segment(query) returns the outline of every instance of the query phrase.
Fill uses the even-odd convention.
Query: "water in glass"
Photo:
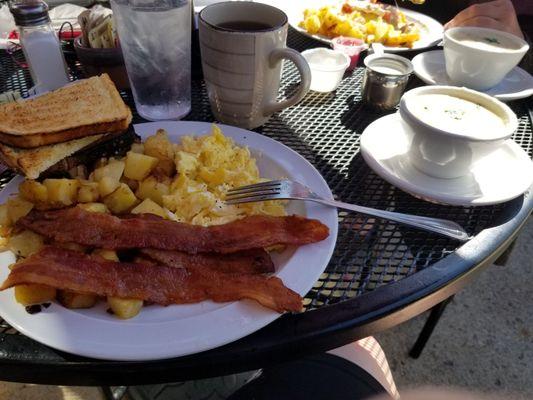
[[[147,120],[180,119],[191,110],[191,0],[113,0],[111,3],[127,70],[138,114]]]

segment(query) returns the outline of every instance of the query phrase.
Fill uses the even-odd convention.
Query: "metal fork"
[[[449,237],[462,241],[466,241],[471,238],[464,229],[458,224],[452,221],[428,217],[412,215],[376,209],[346,203],[322,198],[305,186],[297,182],[286,180],[277,180],[244,186],[230,190],[226,195],[226,204],[236,204],[269,200],[279,200],[283,199],[300,200],[307,200],[334,207],[345,209],[415,227],[440,234]]]

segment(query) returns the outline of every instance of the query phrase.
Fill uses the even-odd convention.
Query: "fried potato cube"
[[[106,249],[97,249],[92,252],[93,255],[95,255],[99,256],[109,261],[114,261],[118,262],[119,258],[116,252],[117,251]]]
[[[98,168],[93,171],[93,176],[95,181],[101,181],[105,177],[109,177],[116,181],[120,181],[121,178],[124,171],[125,166],[125,162],[123,161],[112,160],[106,165],[102,167]]]
[[[92,212],[109,213],[109,210],[105,204],[101,203],[86,203],[82,204],[78,204],[78,207],[80,207],[87,211]]]
[[[375,24],[375,32],[374,30],[375,37],[375,41],[380,42],[382,42],[386,37],[389,32],[390,25],[382,21],[376,21]]]
[[[82,181],[78,193],[78,202],[83,203],[89,203],[98,201],[100,196],[99,187],[99,183],[87,181]]]
[[[159,162],[157,158],[150,156],[142,154],[132,152],[128,152],[126,157],[124,173],[124,176],[128,178],[140,181],[146,178],[152,171],[156,167]]]
[[[330,9],[326,9],[323,14],[322,17],[323,22],[325,26],[329,28],[337,25],[339,19],[336,14],[334,10]]]
[[[121,319],[129,319],[137,315],[140,311],[143,305],[143,301],[136,299],[128,299],[113,297],[109,296],[107,299],[108,304],[111,309],[116,316]]]
[[[0,207],[0,225],[3,229],[4,228],[12,226],[8,211],[8,205],[6,204],[1,204]]]
[[[38,304],[51,301],[55,299],[56,295],[56,289],[45,285],[35,284],[16,285],[14,289],[15,294],[15,298],[17,302],[25,306],[34,304]]]
[[[126,178],[124,175],[121,180],[121,182],[127,184],[130,188],[132,191],[136,191],[138,189],[139,185],[139,181],[132,179]]]
[[[164,158],[168,158],[173,159],[175,151],[174,145],[170,141],[165,130],[159,129],[155,134],[147,138],[144,144],[144,154],[152,156],[160,159]]]
[[[98,183],[98,189],[101,197],[105,197],[107,196],[116,190],[120,185],[120,181],[111,176],[104,176]]]
[[[112,213],[117,214],[123,213],[129,210],[137,204],[138,200],[135,195],[127,185],[123,183],[122,182],[118,188],[115,191],[109,195],[104,199],[104,203]]]
[[[159,182],[154,176],[150,176],[144,180],[140,182],[139,186],[136,192],[136,196],[140,199],[143,200],[148,198],[160,205],[163,205],[163,196],[168,195],[169,193],[169,185],[164,182]]]
[[[45,179],[43,183],[47,189],[48,197],[47,202],[53,204],[69,206],[75,203],[77,199],[77,195],[80,184],[79,180],[73,179]]]
[[[4,251],[7,250],[7,247],[9,239],[12,229],[11,227],[6,227],[0,226],[0,251]]]
[[[167,214],[163,208],[152,200],[147,198],[141,202],[141,203],[131,210],[131,214],[142,214],[147,213],[157,215],[163,218],[168,218]]]
[[[15,224],[18,220],[26,215],[31,211],[34,206],[30,201],[25,200],[18,196],[9,198],[7,202],[7,213],[11,224]]]
[[[72,291],[64,290],[59,290],[57,294],[57,298],[60,303],[65,307],[71,309],[79,309],[92,308],[96,303],[98,299],[96,295],[92,294],[81,293]]]
[[[11,251],[17,255],[17,256],[26,257],[40,250],[44,245],[44,240],[42,236],[38,234],[28,230],[24,230],[17,234],[13,235],[9,238],[8,247]]]
[[[350,21],[348,20],[344,20],[346,21],[339,21],[336,25],[331,28],[331,32],[336,36],[348,36],[353,29],[353,27]]]
[[[169,140],[165,131],[161,129],[156,132],[156,134],[148,137],[144,144],[144,154],[150,156],[157,158],[159,162],[155,169],[155,173],[166,176],[173,176],[175,173],[175,166],[174,161],[175,147]]]
[[[405,46],[409,47],[420,38],[419,33],[411,33],[403,34],[397,31],[391,31],[386,39],[385,44],[389,46]]]
[[[142,154],[144,153],[144,144],[142,143],[133,143],[130,150],[132,152]]]
[[[41,183],[34,180],[24,180],[19,186],[19,194],[25,199],[33,203],[43,203],[48,200],[48,196],[47,187]]]
[[[311,34],[315,34],[319,32],[321,26],[321,22],[319,17],[317,15],[313,15],[308,18],[306,18],[303,24],[304,29],[305,29]]]
[[[109,305],[114,314],[118,317],[122,319],[128,319],[133,317],[137,315],[142,307],[144,301],[135,299],[124,299],[110,296],[107,299]],[[117,253],[113,250],[103,249],[94,250],[92,254],[97,255],[105,259],[110,261],[114,261],[118,262],[119,260]]]

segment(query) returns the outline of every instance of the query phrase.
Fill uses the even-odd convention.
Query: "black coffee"
[[[271,25],[262,22],[248,21],[229,21],[231,22],[226,22],[218,24],[217,26],[222,29],[234,31],[258,31],[269,30],[273,28]]]

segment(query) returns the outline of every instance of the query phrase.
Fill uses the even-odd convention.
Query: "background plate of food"
[[[14,220],[6,246],[11,250],[0,253],[0,281],[22,275],[24,269],[41,268],[42,275],[32,277],[39,280],[43,274],[57,281],[63,280],[61,274],[54,275],[46,269],[62,268],[68,272],[74,268],[61,257],[71,258],[89,267],[95,266],[109,278],[107,266],[125,272],[133,264],[126,264],[120,251],[103,250],[106,246],[82,246],[73,238],[75,245],[60,240],[62,232],[28,227],[34,223],[47,225],[47,217],[62,215],[65,229],[89,241],[100,240],[95,235],[84,233],[98,226],[98,219],[119,219],[111,215],[138,214],[120,219],[131,225],[144,219],[150,224],[164,219],[168,223],[178,222],[199,226],[223,225],[256,214],[271,216],[294,214],[319,221],[326,233],[320,240],[310,244],[269,249],[275,269],[275,281],[298,298],[297,306],[264,307],[261,299],[218,302],[207,300],[189,304],[157,305],[158,301],[132,302],[98,295],[87,308],[75,308],[76,302],[86,302],[88,298],[60,289],[36,312],[20,303],[29,296],[43,296],[39,302],[46,299],[47,293],[15,291],[20,285],[0,292],[0,315],[17,330],[38,341],[59,350],[94,358],[118,360],[146,360],[176,357],[207,350],[239,339],[265,326],[279,317],[282,310],[295,310],[305,295],[326,268],[335,246],[338,222],[336,209],[300,202],[255,203],[239,207],[225,205],[219,197],[227,187],[271,179],[286,178],[303,183],[322,196],[332,199],[332,193],[318,171],[296,152],[274,140],[253,132],[233,127],[199,122],[167,122],[142,123],[134,127],[145,143],[135,143],[125,158],[100,160],[93,172],[80,170],[80,176],[68,179],[28,180],[18,177],[11,181],[0,194],[0,218]],[[151,270],[146,264],[146,280],[157,280],[158,268]],[[77,220],[71,223],[63,217],[87,217],[87,212],[93,212],[84,225]],[[74,284],[88,287],[87,278],[82,276]],[[14,250],[21,260],[12,271],[8,268],[16,259]],[[95,286],[102,277],[96,275],[88,279]],[[136,230],[131,229],[131,242],[139,239]],[[57,211],[46,208],[58,208],[58,204],[69,205]],[[22,231],[21,221],[25,219],[29,225]],[[163,217],[146,217],[147,212]],[[191,284],[205,285],[200,279]],[[225,289],[231,294],[231,281]],[[43,266],[43,260],[54,260]]]
[[[276,6],[284,10],[288,17],[290,25],[300,33],[329,44],[333,38],[341,36],[360,38],[368,44],[375,42],[382,43],[387,51],[398,52],[428,48],[435,45],[442,39],[443,27],[438,21],[422,13],[393,6],[361,0],[309,0],[307,1],[295,1],[275,2]]]

